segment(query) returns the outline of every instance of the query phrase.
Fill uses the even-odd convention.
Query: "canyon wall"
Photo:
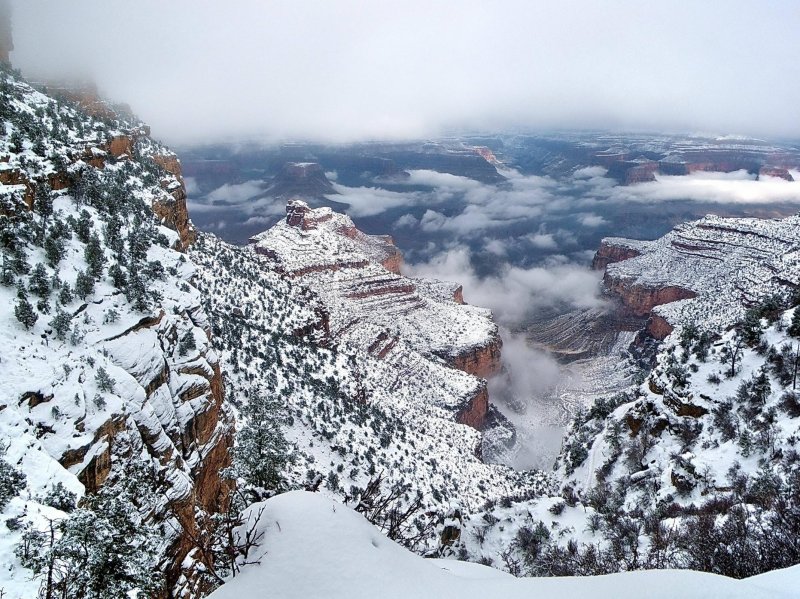
[[[265,257],[270,267],[295,279],[320,295],[330,316],[329,326],[332,342],[348,342],[384,362],[401,368],[403,362],[421,362],[443,382],[448,376],[439,361],[466,374],[455,382],[441,383],[456,387],[435,399],[448,409],[458,421],[480,429],[484,425],[488,407],[488,394],[483,380],[500,372],[501,341],[496,326],[487,310],[464,304],[460,288],[452,285],[409,278],[401,275],[402,256],[389,236],[367,235],[357,229],[351,219],[328,208],[311,209],[304,201],[292,200],[287,205],[287,218],[269,230],[250,239],[253,251]]]
[[[691,322],[724,330],[741,317],[744,307],[752,305],[771,294],[791,292],[800,285],[800,217],[790,217],[782,219],[728,218],[708,216],[700,220],[679,225],[664,237],[653,241],[640,241],[611,238],[604,239],[593,261],[594,268],[605,268],[604,289],[619,301],[623,309],[636,316],[649,316],[647,330],[654,338],[663,339],[678,325]]]

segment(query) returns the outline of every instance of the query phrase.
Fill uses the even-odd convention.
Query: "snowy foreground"
[[[209,599],[259,599],[268,597],[380,598],[439,598],[478,599],[549,598],[680,599],[722,599],[797,598],[800,587],[800,565],[744,580],[690,571],[641,571],[594,577],[544,578],[518,578],[483,565],[445,560],[426,560],[406,550],[384,536],[361,516],[343,505],[321,495],[298,491],[281,495],[252,507],[255,511],[265,506],[260,525],[264,533],[261,563],[245,567],[241,574],[213,593]]]

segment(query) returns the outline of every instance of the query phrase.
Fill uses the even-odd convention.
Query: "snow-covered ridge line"
[[[437,282],[419,281],[402,276],[399,272],[402,256],[387,236],[368,236],[356,229],[350,218],[326,208],[311,209],[299,199],[288,202],[286,219],[267,231],[253,237],[251,242],[254,252],[266,257],[271,268],[288,275],[315,291],[323,301],[329,316],[330,336],[338,341],[349,343],[388,363],[408,361],[410,352],[431,363],[430,368],[439,369],[440,360],[472,376],[447,376],[460,381],[452,393],[453,405],[439,404],[453,410],[458,420],[478,428],[482,426],[488,410],[488,398],[485,383],[478,379],[491,376],[499,370],[500,337],[488,310],[463,304],[458,288],[447,287]]]
[[[800,217],[795,216],[782,219],[727,218],[710,215],[700,220],[676,226],[673,231],[655,241],[635,241],[612,238],[605,239],[595,259],[595,267],[605,267],[605,285],[627,308],[640,315],[652,314],[651,333],[662,339],[676,325],[697,321],[710,330],[726,329],[743,314],[744,307],[752,305],[765,296],[800,286]]]
[[[296,492],[276,497],[251,509],[265,509],[258,529],[264,532],[264,548],[270,558],[249,567],[211,595],[209,599],[260,599],[272,596],[291,598],[321,597],[348,599],[370,599],[376,596],[403,599],[410,597],[421,598],[482,599],[488,597],[527,598],[535,597],[641,599],[718,599],[787,599],[795,596],[800,580],[800,566],[743,580],[691,571],[668,570],[631,572],[601,577],[517,578],[482,565],[445,560],[427,560],[413,554],[384,537],[360,515],[340,504],[315,494]]]

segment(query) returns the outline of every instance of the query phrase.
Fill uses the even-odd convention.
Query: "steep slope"
[[[800,470],[796,445],[800,432],[800,411],[797,388],[800,317],[796,289],[800,268],[796,261],[797,217],[777,220],[707,218],[680,226],[663,238],[652,242],[607,239],[594,263],[606,266],[606,288],[619,299],[621,316],[650,316],[647,326],[651,335],[660,332],[654,323],[663,322],[660,345],[640,334],[632,347],[636,355],[644,343],[652,357],[643,382],[601,397],[575,418],[564,441],[556,469],[562,485],[560,496],[488,505],[484,513],[470,516],[462,527],[460,555],[516,573],[535,575],[595,574],[646,568],[691,568],[743,578],[800,562]]]
[[[744,307],[751,305],[759,298],[787,287],[800,285],[800,217],[780,219],[722,218],[708,215],[701,220],[677,226],[672,232],[652,242],[612,239],[605,239],[594,263],[596,267],[605,267],[605,287],[618,298],[633,315],[651,315],[650,332],[662,340],[677,322],[703,321],[708,327],[726,328],[742,315]]]
[[[465,305],[460,298],[459,290],[440,283],[409,279],[399,274],[402,257],[389,238],[369,236],[358,231],[348,217],[325,208],[312,210],[304,202],[293,200],[287,206],[287,218],[266,232],[251,238],[254,249],[272,262],[272,267],[314,290],[324,301],[329,317],[330,336],[338,342],[350,344],[396,367],[400,383],[403,371],[411,364],[419,377],[423,368],[440,381],[449,380],[451,388],[434,401],[455,413],[458,421],[481,429],[488,413],[488,397],[485,383],[474,377],[488,377],[498,372],[501,340],[488,310]],[[442,360],[454,367],[473,376],[465,376],[442,368]],[[431,396],[420,389],[422,398]]]
[[[226,387],[234,404],[243,406],[255,389],[276,395],[286,402],[289,423],[287,434],[299,452],[288,474],[290,486],[320,484],[325,493],[339,497],[354,496],[376,475],[382,475],[387,488],[400,485],[411,500],[419,493],[427,510],[442,514],[454,503],[471,512],[479,509],[485,501],[511,495],[539,495],[555,488],[547,475],[536,472],[519,473],[502,466],[483,463],[480,457],[483,438],[479,432],[455,421],[464,392],[483,385],[474,377],[446,365],[439,359],[425,357],[401,339],[396,342],[397,359],[379,355],[364,344],[334,333],[335,321],[329,310],[328,297],[276,268],[275,261],[250,248],[234,247],[203,233],[188,254],[198,269],[192,282],[202,291],[204,306],[214,325],[213,343],[226,366]],[[437,540],[431,537],[422,549],[435,549]],[[504,429],[496,426],[492,431],[500,434]]]
[[[188,283],[194,268],[179,251],[193,239],[179,167],[174,154],[149,139],[146,126],[126,117],[91,117],[77,104],[56,100],[33,89],[12,72],[4,70],[0,84],[0,116],[5,134],[0,140],[0,227],[2,234],[2,278],[0,315],[4,379],[0,395],[0,437],[7,448],[6,460],[27,474],[27,483],[9,503],[2,518],[16,525],[0,528],[1,587],[9,597],[33,597],[39,585],[11,551],[25,531],[47,528],[47,520],[67,515],[44,504],[57,482],[79,497],[122,482],[128,469],[145,469],[153,500],[137,506],[143,517],[157,526],[161,539],[155,558],[163,572],[162,592],[191,587],[198,570],[191,556],[200,518],[225,506],[227,489],[218,472],[227,464],[231,437],[231,421],[225,409],[219,361],[208,340],[209,327],[197,290]]]

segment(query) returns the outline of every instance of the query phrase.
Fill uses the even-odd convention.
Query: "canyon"
[[[267,258],[269,267],[290,277],[319,295],[329,316],[328,326],[332,337],[388,362],[400,364],[412,360],[424,359],[437,369],[442,364],[466,373],[461,382],[462,388],[450,403],[457,420],[480,430],[485,422],[489,407],[485,379],[499,373],[501,342],[498,330],[488,310],[464,304],[459,286],[405,277],[401,274],[402,256],[389,236],[366,235],[357,229],[350,218],[325,207],[313,209],[301,200],[289,200],[285,219],[269,230],[251,238],[251,246],[256,253]]]
[[[740,318],[746,308],[775,293],[796,290],[800,284],[797,265],[800,258],[800,219],[795,216],[781,219],[726,218],[710,215],[699,220],[679,225],[666,235],[653,241],[641,241],[612,238],[604,239],[593,261],[595,268],[604,269],[604,287],[609,294],[620,302],[624,310],[635,316],[649,316],[648,330],[656,339],[664,339],[677,324],[695,323],[724,330]]]

